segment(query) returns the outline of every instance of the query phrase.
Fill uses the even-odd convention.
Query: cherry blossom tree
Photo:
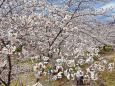
[[[0,3],[0,38],[10,42],[10,45],[11,45],[15,44],[17,48],[20,45],[26,44],[26,47],[28,52],[25,51],[26,55],[25,57],[30,57],[28,56],[34,53],[34,54],[38,54],[41,58],[44,56],[49,57],[50,62],[53,64],[55,63],[56,59],[61,58],[61,59],[65,58],[69,60],[75,59],[75,63],[79,63],[78,61],[80,60],[80,65],[82,60],[79,59],[84,58],[86,61],[86,57],[89,56],[93,57],[94,55],[98,56],[98,52],[99,52],[98,46],[102,45],[115,46],[113,38],[114,37],[114,33],[115,31],[114,26],[109,29],[109,25],[102,25],[101,21],[96,19],[96,16],[101,15],[106,16],[105,14],[108,12],[113,10],[115,8],[111,7],[110,9],[103,10],[105,9],[102,9],[98,10],[92,5],[100,3],[106,3],[110,1],[108,0],[60,0],[62,1],[56,0],[5,0],[1,0]],[[1,48],[3,48],[2,45]],[[100,25],[98,24],[101,23]],[[10,82],[8,85],[9,86]]]

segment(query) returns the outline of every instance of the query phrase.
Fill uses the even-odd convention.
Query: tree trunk
[[[105,52],[106,50],[106,46],[104,44],[103,49]]]
[[[8,81],[7,86],[10,86],[11,80],[11,72],[12,68],[11,61],[11,56],[8,54],[7,56],[9,68],[8,77]]]

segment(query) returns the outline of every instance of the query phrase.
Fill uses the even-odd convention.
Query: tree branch
[[[0,78],[0,81],[6,86],[7,86],[7,83]]]
[[[51,43],[50,46],[51,47],[54,43],[58,37],[62,32],[64,27],[68,25],[69,22],[73,19],[74,15],[80,7],[80,6],[82,2],[83,1],[80,1],[76,9],[72,15],[69,21],[65,24],[63,28],[62,27],[56,36]]]
[[[3,4],[5,1],[6,0],[3,0],[1,4],[0,3],[0,8],[1,8]]]
[[[77,31],[85,34],[96,40],[101,43],[105,45],[106,45],[110,46],[115,47],[115,44],[108,42],[96,36],[95,36],[87,31],[85,30],[79,30]]]

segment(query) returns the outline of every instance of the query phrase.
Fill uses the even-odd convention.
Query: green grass
[[[31,85],[35,84],[36,78],[32,75],[34,74],[25,73],[27,74],[20,75],[18,79],[13,81],[10,86],[22,86],[23,83],[23,86],[30,85]]]
[[[115,86],[115,71],[109,72],[110,71],[105,71],[101,73],[101,77],[100,77],[98,81],[97,79],[97,82],[99,85],[103,83],[106,85],[104,86]],[[24,74],[19,77],[19,79],[22,83],[23,81],[24,86],[29,85],[35,84],[36,79],[33,75],[29,73],[26,73]],[[63,84],[66,84],[67,80],[65,77],[61,80],[52,81],[48,82],[48,85],[46,86],[66,86]],[[31,59],[29,59],[27,60],[22,61],[18,60],[16,62],[17,64],[21,64],[24,65],[22,64],[27,63],[27,65],[32,66],[36,64],[37,63],[39,63],[39,61],[37,61],[34,63],[31,62]],[[107,55],[107,58],[111,58],[112,60],[107,61],[110,62],[115,62],[115,53],[111,53],[108,57]],[[43,83],[41,84],[45,83],[45,80],[49,78],[46,76],[42,76],[41,80],[40,78],[40,83]],[[11,85],[11,86],[15,86],[16,82],[17,84],[17,86],[21,86],[18,80],[14,80]],[[89,67],[90,64],[83,64],[85,65],[81,65],[79,66],[83,69],[87,69],[85,68]],[[47,71],[51,68],[53,67],[48,66],[45,71]],[[64,63],[63,65],[64,69],[68,68]],[[97,57],[93,57],[95,61],[99,59]],[[27,74],[28,77],[23,76],[26,74]],[[73,70],[75,70],[74,66],[73,68],[72,66]],[[105,56],[108,54],[104,54]],[[71,84],[72,86],[72,83]]]
[[[26,59],[28,60],[21,61],[19,62],[23,64],[24,63],[32,64],[31,59]]]
[[[106,86],[115,86],[115,71],[112,71],[112,72],[105,70],[107,71],[102,72],[100,77],[98,81],[96,82],[99,84],[104,83],[105,85]]]
[[[89,67],[91,65],[89,64],[86,64],[78,66],[83,69],[83,70]]]
[[[73,71],[76,72],[77,72],[75,68],[76,67],[72,67]]]

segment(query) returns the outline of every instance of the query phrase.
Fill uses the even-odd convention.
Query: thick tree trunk
[[[10,86],[11,80],[11,72],[12,68],[11,61],[11,56],[8,54],[7,56],[9,68],[8,77],[8,81],[7,86]]]

